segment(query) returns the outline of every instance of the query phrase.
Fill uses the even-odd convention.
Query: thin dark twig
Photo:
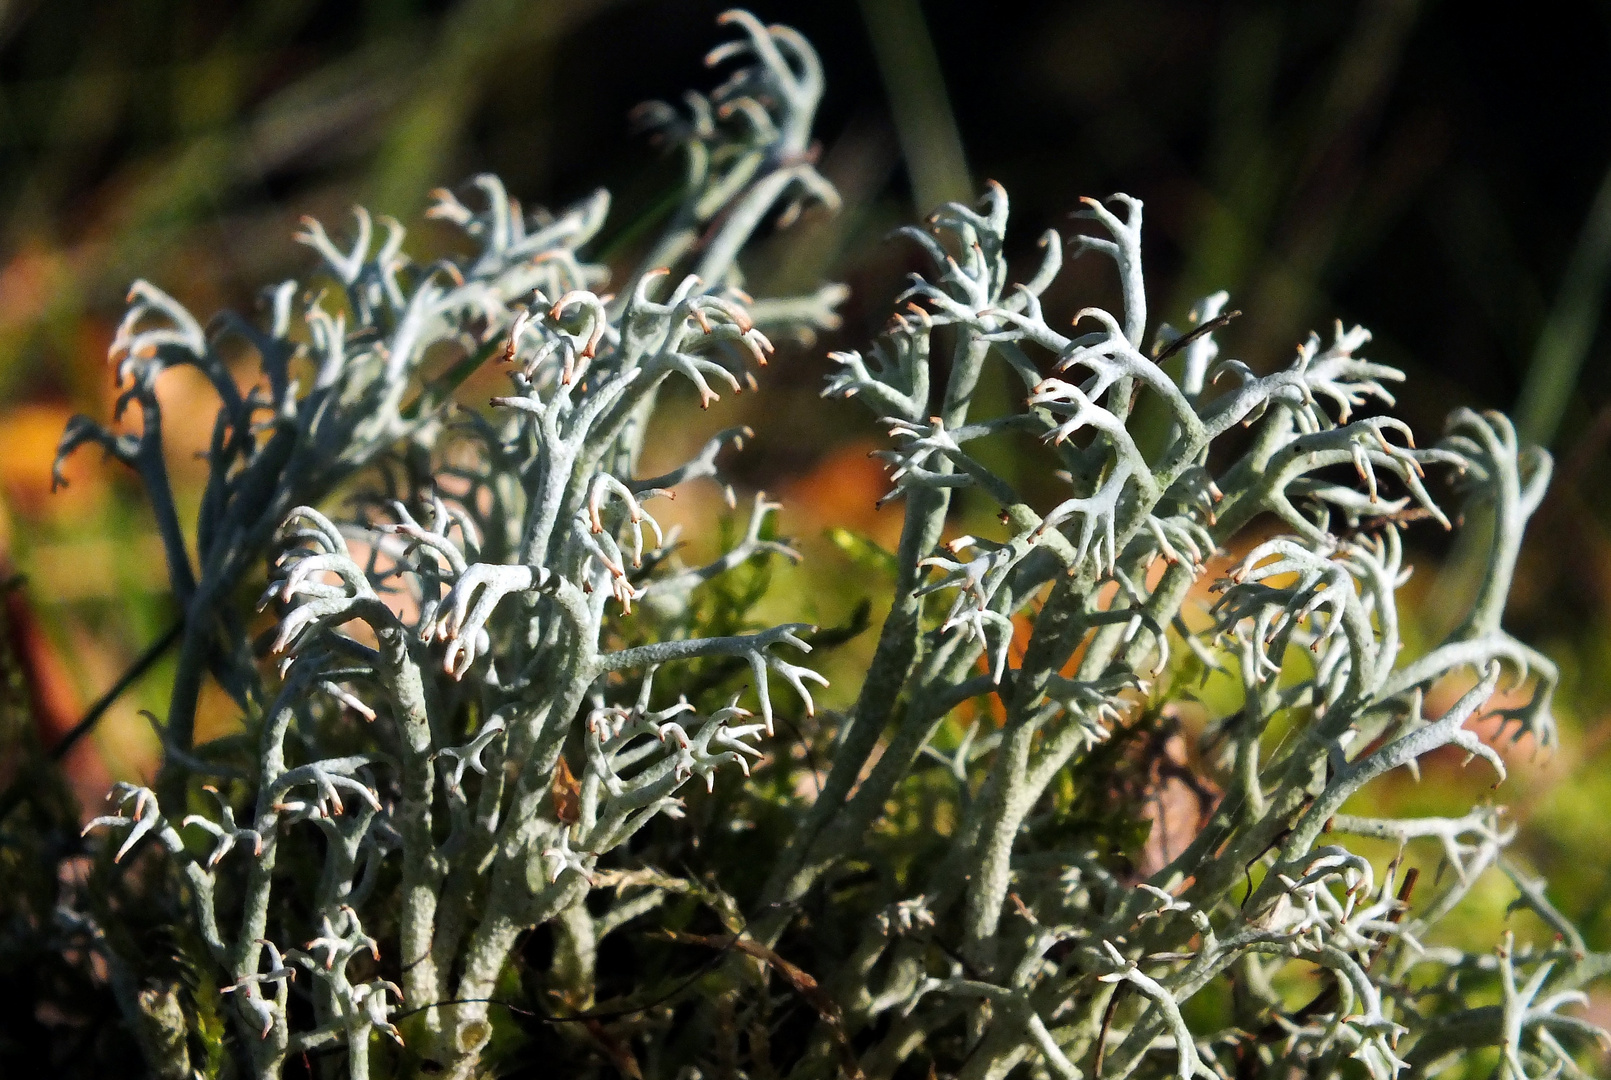
[[[1161,363],[1197,339],[1222,327],[1241,315],[1240,310],[1232,310],[1207,321],[1167,345],[1154,359],[1154,363]]]
[[[1409,867],[1396,896],[1396,905],[1388,915],[1386,920],[1389,925],[1398,925],[1409,911],[1410,901],[1418,881],[1420,870],[1416,867]],[[1384,930],[1378,934],[1376,943],[1365,965],[1366,973],[1370,972],[1390,941],[1390,935]]]
[[[1095,1080],[1100,1080],[1105,1061],[1106,1043],[1116,1012],[1117,1007],[1127,984],[1122,982],[1117,984],[1104,1011],[1096,1044],[1091,1076]]]
[[[819,764],[810,743],[805,737],[798,726],[785,716],[780,713],[776,717],[779,723],[786,727],[793,735],[796,741],[802,746],[817,797],[821,796],[821,785]]]
[[[499,999],[485,998],[453,999],[429,1003],[392,1014],[393,1019],[399,1019],[437,1007],[461,1004],[480,1003],[496,1005],[516,1014],[534,1018],[544,1023],[556,1024],[620,1019],[639,1015],[673,999],[717,966],[741,936],[733,933],[731,939],[690,975],[663,995],[642,1005],[627,1008],[581,1012],[565,1016],[557,1016],[542,1010],[527,1009]]]
[[[89,709],[81,720],[59,741],[48,752],[53,761],[62,759],[80,739],[91,732],[118,697],[137,681],[179,640],[184,628],[183,620],[179,620],[145,650]]]
[[[46,752],[50,761],[60,761],[81,739],[92,731],[115,701],[148,671],[182,636],[184,624],[181,620],[174,623],[163,635],[150,645],[92,705],[80,721]],[[0,796],[0,822],[22,802],[26,788],[25,777],[19,777]]]
[[[1248,890],[1239,907],[1244,911],[1254,892],[1254,886],[1251,875],[1251,868],[1259,862],[1266,855],[1277,848],[1291,836],[1294,826],[1290,824],[1274,837],[1270,843],[1245,864],[1243,868]],[[1314,803],[1314,795],[1307,796],[1294,812],[1294,819]]]

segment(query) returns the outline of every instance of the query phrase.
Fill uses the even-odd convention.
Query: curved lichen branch
[[[828,686],[828,680],[818,672],[783,660],[770,650],[786,645],[804,653],[812,652],[811,646],[799,636],[800,632],[813,632],[816,628],[806,624],[785,624],[750,635],[674,640],[639,646],[600,655],[595,663],[595,677],[614,671],[629,670],[706,657],[727,656],[743,659],[751,667],[755,678],[755,690],[760,702],[760,710],[768,735],[773,731],[773,710],[768,687],[767,671],[775,672],[797,692],[810,716],[816,708],[805,682]]]
[[[1546,747],[1556,740],[1556,723],[1550,705],[1560,677],[1555,663],[1503,630],[1501,623],[1527,524],[1542,501],[1553,468],[1549,453],[1537,447],[1523,448],[1509,420],[1498,413],[1479,414],[1462,408],[1451,415],[1448,434],[1441,447],[1461,464],[1469,507],[1487,507],[1492,533],[1478,592],[1466,617],[1445,642],[1397,673],[1386,690],[1394,693],[1425,686],[1460,668],[1481,668],[1496,660],[1513,670],[1517,684],[1533,676],[1537,681],[1525,704],[1504,711],[1505,719],[1518,721],[1513,741],[1529,733]]]

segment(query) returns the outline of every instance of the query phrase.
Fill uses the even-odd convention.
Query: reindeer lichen
[[[779,720],[813,713],[812,627],[712,619],[700,595],[793,549],[770,535],[773,504],[757,494],[735,546],[706,567],[686,567],[652,508],[681,485],[722,479],[717,462],[749,432],[726,430],[670,473],[638,475],[662,387],[685,379],[705,404],[752,386],[776,331],[832,327],[842,289],[760,300],[745,294],[736,259],[759,227],[836,198],[808,152],[823,72],[798,33],[729,12],[737,37],[708,58],[742,63],[719,90],[639,114],[685,158],[683,196],[663,234],[613,296],[587,252],[609,209],[602,192],[558,214],[525,210],[489,175],[437,198],[428,215],[458,227],[473,254],[420,266],[404,255],[402,226],[360,212],[345,246],[311,219],[298,238],[320,256],[325,287],[274,287],[266,326],[228,315],[205,327],[156,286],[138,282],[112,351],[141,427],[123,435],[75,418],[61,453],[93,441],[140,473],[156,515],[185,626],[155,789],[120,784],[104,828],[119,860],[155,844],[204,950],[202,978],[226,995],[232,1057],[253,1076],[278,1077],[302,1054],[341,1053],[346,1072],[487,1073],[536,928],[553,942],[545,1019],[581,1069],[661,1076],[888,1076],[918,1068],[957,1077],[1432,1076],[1491,1046],[1506,1077],[1583,1075],[1576,1055],[1605,1033],[1562,1009],[1611,967],[1502,853],[1514,831],[1491,806],[1448,819],[1363,818],[1354,797],[1383,775],[1451,746],[1505,774],[1503,757],[1466,726],[1510,676],[1513,735],[1552,744],[1555,667],[1501,627],[1522,535],[1547,486],[1551,463],[1500,415],[1458,411],[1434,447],[1387,413],[1400,371],[1363,357],[1369,334],[1340,326],[1267,374],[1217,354],[1225,294],[1198,303],[1184,332],[1148,316],[1139,199],[1086,199],[1075,250],[1113,264],[1123,304],[1053,327],[1040,300],[1063,272],[1064,239],[1047,232],[1040,267],[1019,283],[1007,264],[1008,195],[999,187],[903,232],[928,258],[868,351],[835,353],[825,393],[862,400],[889,436],[890,494],[904,513],[891,606],[853,705],[815,730],[832,763],[796,758]],[[1203,821],[1185,848],[1144,874],[1103,829],[1076,827],[1066,789],[1101,789],[1107,751],[1184,701],[1194,676],[1240,691],[1202,733]],[[1451,526],[1430,474],[1450,475],[1493,526],[1482,590],[1449,640],[1404,663],[1396,596],[1407,575],[1400,532],[1423,518]],[[165,469],[158,375],[176,364],[201,369],[221,397],[194,534],[181,523]],[[1560,937],[1535,945],[1439,939],[1438,927],[1491,869]],[[598,1008],[607,936],[649,939],[702,951],[670,979],[658,962],[608,984],[617,1005]],[[248,716],[254,754],[194,742],[197,696],[210,676]],[[1029,435],[1059,499],[1020,492],[978,447]],[[1439,846],[1450,873],[1419,892],[1401,860],[1374,864],[1350,838]],[[897,830],[899,843],[932,856],[889,867],[887,818],[919,782],[950,813]],[[170,1031],[199,1008],[171,993],[128,998],[131,1023]],[[484,411],[451,406],[469,372],[501,361],[512,385]],[[998,534],[947,536],[959,491],[1000,511]],[[274,629],[254,646],[238,596],[263,566]],[[63,909],[61,931],[127,967],[90,914]],[[656,860],[669,834],[711,847],[704,876]],[[683,821],[687,794],[754,771],[745,791]],[[766,866],[722,865],[723,832],[763,836]],[[978,387],[1001,375],[1019,404],[1004,415],[976,415]],[[264,378],[243,395],[223,356],[244,343]],[[1427,690],[1460,678],[1475,684],[1439,717],[1423,713]],[[1281,989],[1295,970],[1321,974],[1300,1004]],[[1003,717],[951,737],[986,698]],[[1207,602],[1208,566],[1235,551]]]

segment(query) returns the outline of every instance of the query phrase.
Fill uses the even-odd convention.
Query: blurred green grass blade
[[[961,137],[950,105],[938,57],[917,0],[863,0],[860,5],[895,122],[897,136],[911,180],[916,208],[923,215],[949,200],[971,204],[974,194],[966,163]]]
[[[1611,282],[1611,169],[1607,171],[1591,205],[1567,265],[1557,296],[1537,339],[1516,411],[1518,432],[1525,441],[1547,447],[1555,440],[1588,352],[1596,336],[1608,286]]]
[[[454,179],[455,162],[469,120],[490,86],[487,73],[508,62],[551,68],[558,43],[575,25],[613,5],[617,0],[572,0],[566,3],[529,3],[524,0],[472,0],[453,9],[434,33],[428,60],[422,68],[411,99],[401,108],[388,133],[370,179],[370,204],[405,218],[412,214],[421,190]],[[543,102],[541,107],[553,109],[557,106]]]

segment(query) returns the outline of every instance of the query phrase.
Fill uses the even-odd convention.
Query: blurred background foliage
[[[844,210],[764,241],[747,265],[766,289],[801,289],[831,277],[853,286],[842,331],[786,349],[766,372],[760,396],[725,400],[707,414],[682,401],[653,443],[669,462],[717,428],[750,422],[758,436],[733,465],[743,482],[784,498],[784,528],[809,554],[802,568],[778,571],[769,604],[777,614],[841,623],[863,595],[888,590],[864,536],[890,543],[899,519],[873,510],[886,487],[859,407],[819,400],[826,348],[856,346],[877,329],[914,258],[884,235],[945,199],[970,198],[988,176],[1010,190],[1022,257],[1085,196],[1124,190],[1145,199],[1154,316],[1179,321],[1194,297],[1224,287],[1245,315],[1220,336],[1226,352],[1266,371],[1334,317],[1373,329],[1372,355],[1408,372],[1401,409],[1428,441],[1455,404],[1515,410],[1526,433],[1558,454],[1557,481],[1533,531],[1507,623],[1563,664],[1563,746],[1543,756],[1515,746],[1513,779],[1495,794],[1523,823],[1521,858],[1550,877],[1558,905],[1581,920],[1594,948],[1611,946],[1611,504],[1602,494],[1611,478],[1611,334],[1601,325],[1611,252],[1611,5],[1542,2],[1497,20],[1450,0],[1352,0],[1310,5],[1248,0],[1025,0],[1009,5],[909,0],[757,2],[758,15],[795,24],[821,49],[830,84],[818,126],[823,168],[845,196]],[[678,172],[627,128],[631,105],[709,83],[699,64],[721,5],[700,0],[239,0],[0,0],[0,574],[7,578],[4,648],[34,728],[9,724],[1,782],[32,738],[49,747],[173,620],[158,544],[131,478],[86,451],[69,463],[70,487],[51,495],[50,458],[69,414],[109,415],[116,395],[104,359],[130,281],[145,276],[203,315],[223,307],[254,310],[261,285],[308,272],[312,259],[289,238],[303,212],[344,228],[354,202],[417,223],[429,188],[493,170],[527,203],[564,204],[603,184],[616,194],[605,258],[629,262]],[[138,709],[162,709],[165,667],[158,665],[68,757],[67,776],[82,801],[97,802],[109,779],[151,773],[158,744]],[[1412,643],[1441,629],[1467,588],[1462,551],[1434,530],[1413,533]],[[180,499],[193,507],[213,405],[199,377],[174,370],[162,385]],[[1450,760],[1383,793],[1399,813],[1465,804],[1489,779]],[[1096,265],[1047,303],[1054,311],[1112,299]],[[829,658],[844,702],[870,640]],[[1509,892],[1496,884],[1471,930],[1496,938]],[[221,692],[204,711],[202,738],[236,725]],[[500,380],[494,371],[465,385],[463,402],[480,407]],[[446,238],[424,225],[408,241],[419,255]],[[677,518],[711,512],[679,501]]]

